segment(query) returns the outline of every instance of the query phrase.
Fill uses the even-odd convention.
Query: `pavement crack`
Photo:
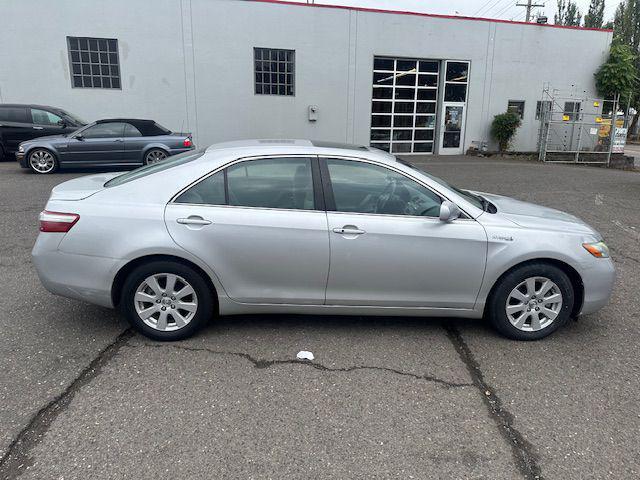
[[[15,479],[34,463],[29,454],[36,445],[42,441],[45,435],[56,418],[67,409],[76,393],[101,373],[103,367],[117,354],[119,350],[135,333],[129,328],[124,331],[111,343],[101,350],[88,366],[84,368],[71,384],[60,394],[43,407],[33,416],[29,422],[18,434],[9,446],[6,452],[0,460],[0,479]]]
[[[155,348],[164,348],[168,347],[182,350],[198,352],[205,352],[216,355],[226,355],[239,357],[251,362],[256,369],[265,369],[273,366],[290,364],[295,365],[304,366],[322,371],[335,372],[344,372],[346,373],[361,370],[383,371],[415,379],[434,383],[446,389],[468,387],[474,386],[474,383],[460,383],[452,382],[430,375],[420,375],[388,367],[359,365],[347,367],[329,367],[316,362],[293,359],[277,359],[273,360],[257,359],[249,354],[243,352],[239,352],[216,350],[205,347],[194,347],[176,344],[156,344],[142,343],[143,346]],[[135,345],[128,345],[129,348],[135,348]]]
[[[532,479],[543,480],[538,456],[535,452],[535,447],[529,442],[524,437],[513,425],[515,416],[507,410],[493,388],[486,382],[479,364],[457,328],[446,323],[443,327],[462,361],[466,365],[474,384],[477,388],[488,410],[490,416],[496,423],[500,433],[510,446],[515,463],[523,478],[528,480]]]

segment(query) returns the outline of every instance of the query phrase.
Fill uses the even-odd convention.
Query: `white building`
[[[595,97],[593,74],[606,58],[612,32],[460,17],[389,12],[269,1],[213,0],[113,0],[108,1],[55,0],[3,0],[0,4],[0,18],[4,19],[0,35],[0,102],[45,104],[62,108],[90,120],[109,117],[152,118],[174,130],[192,131],[197,145],[250,137],[306,138],[375,145],[399,153],[463,153],[473,142],[488,141],[491,118],[510,107],[523,113],[523,122],[512,148],[528,152],[536,149],[538,125],[536,109],[545,81],[560,89],[574,89]]]

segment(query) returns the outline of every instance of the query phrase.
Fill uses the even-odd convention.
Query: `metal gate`
[[[536,116],[540,121],[538,144],[539,159],[546,162],[569,163],[590,163],[609,164],[611,155],[617,142],[616,134],[619,138],[626,123],[625,116],[618,116],[619,96],[614,99],[605,99],[588,97],[585,92],[579,93],[575,91],[564,93],[545,84],[541,100],[537,103]]]

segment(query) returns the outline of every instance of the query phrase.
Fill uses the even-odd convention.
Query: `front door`
[[[399,172],[380,165],[360,161],[341,159],[326,159],[325,175],[330,177],[327,197],[328,219],[331,259],[326,298],[327,305],[396,306],[400,307],[473,308],[482,280],[486,258],[486,235],[483,228],[475,220],[462,218],[449,222],[441,222],[438,217],[442,199],[431,190]]]
[[[274,304],[323,305],[329,265],[329,244],[326,213],[323,209],[320,193],[314,187],[314,177],[319,178],[317,159],[302,157],[266,158],[241,161],[204,179],[177,197],[174,202],[168,204],[165,213],[165,221],[170,234],[180,246],[206,262],[218,277],[229,297],[237,302]]]
[[[65,163],[84,164],[118,164],[122,163],[124,152],[124,132],[125,124],[121,122],[106,122],[92,125],[70,136],[67,147],[62,154],[62,159]]]
[[[441,143],[439,153],[444,154],[463,154],[463,148],[465,108],[465,103],[443,103],[441,127]]]

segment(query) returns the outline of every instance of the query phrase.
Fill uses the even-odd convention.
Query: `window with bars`
[[[67,37],[72,85],[76,88],[98,88],[121,89],[121,80],[117,39],[82,37]]]
[[[254,58],[255,94],[273,95],[294,96],[295,92],[295,50],[263,48],[254,47]]]

